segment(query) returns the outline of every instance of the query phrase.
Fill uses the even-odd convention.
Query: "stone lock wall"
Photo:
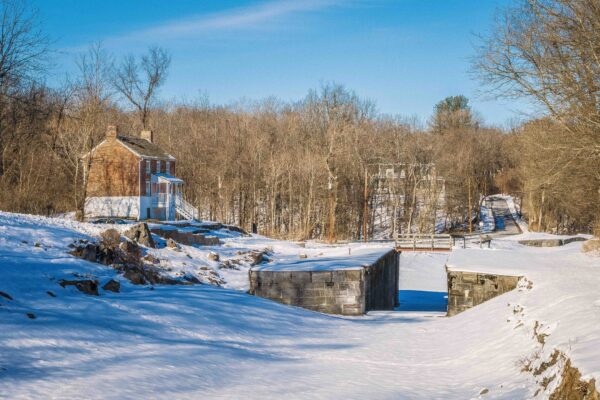
[[[366,310],[389,310],[399,305],[398,301],[399,283],[399,259],[400,253],[394,250],[382,257],[375,263],[365,268],[365,280]]]
[[[447,315],[452,316],[471,308],[499,295],[515,289],[521,276],[513,276],[457,271],[447,271],[448,283],[448,310]]]
[[[347,315],[361,315],[370,310],[381,309],[391,309],[397,304],[398,272],[398,253],[392,249],[373,264],[356,269],[345,269],[322,271],[285,271],[257,269],[249,270],[250,288],[250,293],[260,297],[267,298],[285,304],[297,306],[325,313]]]
[[[586,241],[587,239],[583,237],[569,237],[571,238],[559,239],[539,239],[523,240],[519,240],[518,243],[523,245],[535,247],[556,247],[565,245],[573,242],[582,241]]]

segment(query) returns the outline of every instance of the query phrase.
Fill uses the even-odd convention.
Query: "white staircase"
[[[190,220],[197,220],[199,216],[198,209],[182,198],[182,197],[178,196],[175,199],[175,207],[177,212],[183,219]]]

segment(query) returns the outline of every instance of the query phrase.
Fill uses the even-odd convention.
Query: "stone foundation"
[[[282,303],[302,307],[323,313],[347,315],[361,315],[371,310],[389,310],[398,305],[398,269],[399,253],[392,249],[371,265],[354,268],[321,271],[317,270],[285,271],[253,269],[249,271],[250,287],[250,293]]]
[[[565,245],[573,242],[580,241],[586,241],[587,239],[583,237],[570,237],[572,238],[560,239],[541,239],[521,240],[517,242],[523,245],[535,247],[556,247]]]
[[[172,239],[179,243],[191,246],[195,245],[208,246],[216,246],[220,244],[220,240],[216,237],[207,237],[200,233],[196,233],[183,231],[180,231],[176,229],[170,229],[152,228],[151,232],[157,235],[166,239]]]
[[[471,272],[455,271],[447,270],[448,284],[448,307],[447,316],[452,316],[471,308],[499,295],[515,289],[521,276],[512,276]]]

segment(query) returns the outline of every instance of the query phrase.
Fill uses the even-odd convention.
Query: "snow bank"
[[[257,266],[252,268],[253,270],[272,271],[329,271],[343,269],[348,269],[357,270],[373,264],[389,251],[393,249],[393,246],[385,247],[376,247],[356,245],[352,245],[347,247],[332,248],[311,257],[303,254],[302,258],[294,259],[286,259],[276,262]]]
[[[532,397],[538,386],[531,374],[521,372],[524,358],[544,359],[555,347],[569,356],[585,377],[600,379],[600,259],[581,254],[578,242],[559,248],[528,248],[510,240],[493,240],[492,249],[470,249],[453,251],[446,263],[458,269],[509,271],[527,276],[534,288],[513,291],[451,318],[436,317],[429,312],[374,312],[358,319],[329,316],[283,305],[237,291],[206,285],[182,286],[134,286],[123,280],[121,293],[100,292],[100,296],[88,296],[71,287],[61,288],[58,279],[75,276],[94,277],[101,282],[118,277],[114,270],[67,255],[68,246],[75,239],[93,239],[106,227],[61,220],[0,213],[0,290],[13,298],[0,297],[0,397],[9,399],[84,398],[88,399],[257,398],[405,399],[456,398],[478,398],[485,388],[485,398],[511,399]],[[443,264],[449,253],[430,256],[408,252],[401,255],[401,289],[437,292],[443,288]],[[237,252],[270,247],[274,263],[306,253],[311,257],[325,257],[328,251],[347,251],[348,246],[331,249],[324,245],[308,244],[308,248],[262,237],[229,237],[219,249],[222,258],[237,257]],[[185,247],[181,253],[172,252],[171,266],[196,270],[211,263],[201,258],[208,249]],[[534,328],[546,335],[543,348],[533,334]],[[240,276],[246,272],[231,270]]]

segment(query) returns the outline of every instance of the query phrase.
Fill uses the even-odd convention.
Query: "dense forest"
[[[591,231],[598,225],[599,192],[600,56],[600,6],[595,0],[526,0],[504,11],[492,35],[480,38],[472,72],[497,96],[526,97],[539,106],[539,114],[508,129],[488,126],[471,107],[468,99],[457,93],[432,106],[432,114],[427,122],[379,114],[376,105],[339,83],[324,83],[293,103],[274,98],[225,106],[215,105],[202,96],[195,101],[168,101],[160,96],[160,88],[168,78],[171,59],[167,49],[152,47],[143,53],[117,59],[98,43],[74,59],[78,70],[63,85],[46,85],[48,67],[53,53],[51,39],[39,30],[35,14],[24,1],[2,0],[0,36],[0,210],[50,215],[82,209],[85,197],[84,170],[80,156],[102,141],[107,125],[117,124],[120,132],[133,135],[144,129],[153,129],[157,142],[178,159],[177,175],[186,181],[185,197],[202,212],[202,218],[233,223],[248,228],[255,222],[263,234],[286,238],[353,239],[364,238],[363,224],[366,220],[367,235],[373,235],[377,164],[402,165],[403,179],[393,189],[397,193],[393,225],[396,232],[432,231],[436,215],[443,214],[447,228],[459,229],[478,213],[483,195],[509,192],[520,199],[522,210],[532,229],[558,232]],[[444,201],[436,201],[440,188],[432,188],[432,175],[443,179]]]

